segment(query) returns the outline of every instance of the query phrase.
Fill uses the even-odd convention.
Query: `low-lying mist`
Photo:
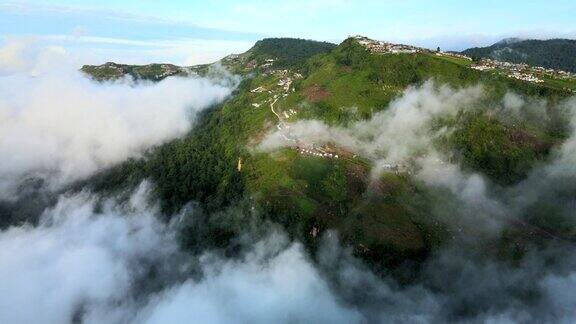
[[[264,239],[249,246],[241,258],[229,259],[208,251],[196,257],[180,251],[176,240],[179,216],[172,224],[163,224],[156,219],[157,209],[148,203],[149,184],[143,183],[127,202],[121,204],[112,200],[103,200],[87,193],[61,197],[55,206],[45,211],[38,227],[13,227],[0,234],[0,272],[4,282],[0,299],[0,321],[8,323],[42,322],[47,323],[66,323],[74,320],[90,323],[115,322],[176,323],[194,321],[215,323],[238,322],[285,322],[294,321],[347,322],[361,320],[361,315],[354,309],[343,306],[308,257],[300,244],[291,242],[280,231],[273,231]]]
[[[210,249],[196,256],[180,250],[176,239],[182,214],[169,224],[158,222],[158,210],[149,203],[149,184],[143,183],[127,202],[104,200],[88,193],[61,197],[55,206],[45,211],[37,227],[14,227],[0,233],[0,274],[4,281],[0,303],[0,321],[12,323],[59,323],[77,321],[89,323],[182,323],[192,321],[216,323],[243,322],[261,323],[278,322],[328,322],[332,323],[399,322],[411,323],[457,321],[499,322],[572,322],[576,297],[570,293],[575,286],[576,268],[573,247],[559,242],[544,249],[534,249],[517,265],[487,259],[473,250],[454,244],[439,251],[425,263],[421,278],[410,285],[397,283],[393,278],[377,276],[346,248],[342,247],[335,232],[324,232],[318,251],[311,254],[299,243],[293,242],[278,228],[270,227],[266,236],[247,241],[238,257],[227,257]]]
[[[23,65],[16,57],[5,62],[6,66],[12,61],[12,67],[4,66],[1,70],[5,72],[0,78],[0,169],[0,198],[7,198],[14,194],[15,187],[23,178],[32,177],[42,178],[48,181],[52,188],[86,177],[97,171],[140,154],[146,149],[183,135],[190,129],[197,113],[224,100],[230,94],[237,82],[225,83],[219,80],[198,77],[182,78],[169,78],[158,83],[140,82],[124,79],[113,82],[99,83],[91,80],[79,71],[70,57],[53,49],[35,49],[33,53],[45,54],[27,55],[21,60],[37,58],[38,62]],[[27,50],[26,46],[13,42],[7,44],[0,52],[4,54]],[[43,62],[47,52],[56,57],[49,64]]]

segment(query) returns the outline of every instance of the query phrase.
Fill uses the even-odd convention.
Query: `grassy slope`
[[[404,174],[387,174],[374,185],[367,181],[371,166],[364,161],[341,159],[336,161],[302,156],[289,149],[269,154],[250,152],[252,143],[278,122],[266,103],[257,109],[251,103],[262,103],[269,95],[265,93],[253,94],[249,90],[262,85],[272,87],[279,77],[261,75],[243,82],[232,99],[202,116],[198,126],[186,137],[153,150],[146,161],[131,161],[100,175],[91,182],[95,190],[108,190],[136,183],[143,178],[151,178],[157,185],[157,193],[166,211],[175,211],[190,201],[196,201],[209,210],[220,210],[249,197],[262,216],[284,225],[290,234],[314,246],[316,242],[309,232],[315,227],[321,230],[338,229],[345,240],[354,246],[357,253],[377,264],[384,260],[393,265],[424,256],[451,235],[448,230],[438,223],[431,222],[428,213],[434,192]],[[566,93],[552,87],[534,85],[466,68],[461,63],[430,55],[372,55],[349,39],[329,53],[317,55],[299,64],[306,77],[294,83],[297,91],[279,100],[276,107],[280,110],[295,108],[299,110],[298,118],[317,118],[333,124],[345,124],[354,120],[369,118],[372,113],[382,109],[407,86],[431,79],[457,87],[483,83],[494,98],[500,98],[509,87],[520,93],[547,97],[555,100]],[[517,181],[534,162],[545,157],[547,151],[535,143],[550,143],[550,134],[530,132],[529,141],[515,141],[515,132],[501,122],[467,114],[445,123],[461,124],[453,138],[445,139],[448,149],[456,151],[467,166],[496,179],[509,172],[515,176],[510,182]],[[306,100],[310,87],[323,90],[319,100]],[[224,222],[220,222],[214,233],[215,240],[220,236]],[[242,158],[244,167],[240,173],[236,168],[238,158]],[[486,147],[483,138],[499,139]]]

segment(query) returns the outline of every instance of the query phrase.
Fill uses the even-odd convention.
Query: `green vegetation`
[[[453,63],[463,66],[465,66],[467,67],[472,65],[473,61],[466,59],[452,56],[442,55],[429,55],[435,58],[437,58]]]
[[[547,84],[553,87],[564,89],[568,89],[572,91],[572,92],[576,92],[576,78],[574,79],[562,79],[552,78],[548,76],[544,76],[542,77],[546,84]]]
[[[328,42],[320,42],[308,40],[291,38],[269,38],[258,41],[247,53],[250,59],[256,60],[262,62],[268,59],[275,59],[274,63],[274,67],[279,68],[297,68],[307,59],[315,55],[322,53],[327,53],[336,47],[336,45]]]
[[[111,62],[109,62],[99,66],[89,65],[84,65],[81,69],[82,72],[88,75],[95,80],[100,81],[115,80],[126,76],[130,76],[137,80],[142,80],[159,81],[169,76],[173,76],[177,75],[182,76],[187,76],[191,72],[202,71],[206,69],[207,65],[201,65],[189,68],[185,68],[169,64],[128,65],[122,64],[118,64]]]
[[[523,179],[536,163],[544,161],[555,141],[554,137],[520,124],[508,125],[489,114],[482,112],[474,112],[461,115],[453,121],[456,127],[454,132],[449,135],[448,146],[455,152],[457,157],[462,160],[464,166],[472,170],[482,172],[494,181],[503,185],[510,185]]]

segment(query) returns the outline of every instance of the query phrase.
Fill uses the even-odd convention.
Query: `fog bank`
[[[0,55],[10,57],[2,64],[0,78],[0,165],[0,198],[9,196],[19,181],[26,177],[38,177],[47,179],[53,187],[88,176],[97,171],[140,154],[146,149],[183,135],[190,129],[197,113],[224,100],[231,92],[237,83],[197,77],[185,78],[169,78],[157,83],[143,82],[135,83],[128,79],[104,83],[94,82],[77,70],[70,56],[52,49],[30,49],[23,41],[7,43],[0,51]],[[56,62],[44,63],[46,55],[56,55]]]

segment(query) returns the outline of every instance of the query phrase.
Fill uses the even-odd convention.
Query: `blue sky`
[[[131,62],[141,62],[162,60],[182,64],[202,63],[216,59],[225,54],[246,50],[256,39],[272,36],[289,36],[338,42],[350,35],[361,34],[378,39],[410,43],[422,46],[456,50],[475,45],[487,45],[505,37],[517,36],[527,38],[576,37],[576,0],[539,1],[527,0],[496,1],[488,0],[471,2],[448,0],[379,0],[352,1],[348,0],[294,0],[290,1],[262,0],[237,1],[227,0],[200,1],[188,0],[121,0],[50,0],[0,1],[0,37],[30,37],[88,54],[91,60],[123,60]]]

